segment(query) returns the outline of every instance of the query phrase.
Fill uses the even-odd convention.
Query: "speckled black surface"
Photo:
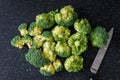
[[[92,62],[96,54],[98,49],[89,47],[88,51],[83,54],[84,60],[85,58],[84,65],[84,69],[78,73],[69,73],[65,71],[56,74],[55,76],[51,77],[45,77],[40,74],[38,70],[31,65],[25,61],[24,55],[27,51],[27,50],[26,46],[25,48],[21,50],[10,45],[10,41],[15,35],[19,35],[19,33],[17,30],[18,25],[24,22],[31,23],[29,22],[35,21],[35,17],[38,13],[47,12],[51,10],[59,9],[60,8],[66,5],[70,4],[74,6],[76,11],[79,13],[80,18],[85,18],[89,19],[90,22],[93,27],[97,26],[95,25],[100,25],[104,26],[107,30],[108,32],[113,26],[114,28],[114,33],[113,38],[109,47],[107,53],[101,66],[98,72],[97,77],[99,80],[120,80],[120,0],[0,0],[0,80],[89,80],[90,74],[89,69]]]

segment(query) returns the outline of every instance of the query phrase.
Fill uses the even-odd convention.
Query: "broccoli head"
[[[84,34],[80,33],[76,33],[72,35],[71,35],[68,40],[68,44],[71,48],[72,50],[72,54],[75,55],[79,55],[85,51],[86,51],[88,46],[87,45],[88,39],[87,41],[87,36]]]
[[[79,20],[75,21],[74,26],[75,30],[80,33],[87,34],[89,34],[91,30],[91,27],[87,19],[77,19]]]
[[[55,52],[56,52],[58,56],[63,57],[69,57],[71,53],[71,48],[66,44],[68,43],[64,42],[58,41],[55,48]]]
[[[20,48],[20,49],[23,48],[24,43],[22,42],[24,41],[22,41],[20,36],[16,36],[11,40],[11,44],[12,46]]]
[[[100,47],[102,47],[106,45],[107,44],[107,40],[109,37],[108,33],[106,32],[105,28],[101,27],[102,26],[97,26],[96,28],[91,31],[93,32],[91,32],[89,37],[90,37],[91,42],[93,46]]]
[[[20,31],[21,36],[24,36],[28,34],[27,27],[27,23],[22,23],[20,26],[19,24],[18,31]]]
[[[50,11],[49,13],[45,13],[39,14],[36,16],[36,23],[43,29],[51,28],[55,23],[55,21],[54,17],[56,13],[55,11]]]
[[[54,26],[56,27],[52,29],[52,33],[54,38],[56,41],[68,39],[68,38],[70,35],[70,30],[67,28],[66,27],[57,25],[58,26]]]
[[[63,70],[63,66],[60,60],[58,59],[56,59],[53,63],[53,65],[55,69],[56,72],[62,71]]]
[[[48,64],[47,64],[42,67],[40,67],[40,73],[45,76],[53,76],[55,74],[55,70],[53,65],[50,63]]]
[[[36,48],[40,48],[43,44],[44,40],[42,36],[40,35],[36,35],[38,36],[34,36],[33,41],[32,47]]]
[[[42,31],[42,29],[34,22],[32,22],[29,27],[28,30],[30,36],[34,36],[39,35]]]
[[[49,59],[48,61],[47,59],[43,57],[42,52],[40,49],[30,48],[27,53],[26,55],[25,53],[25,57],[28,62],[36,67],[40,68],[41,67],[49,63]]]
[[[54,61],[55,61],[57,55],[54,50],[55,50],[55,43],[51,41],[46,41],[45,43],[44,41],[43,48],[43,53],[44,57],[48,59],[53,62]]]
[[[49,31],[43,31],[42,34],[42,38],[43,36],[44,40],[49,41],[53,41],[53,36],[51,32]]]
[[[69,72],[77,72],[81,70],[82,68],[83,70],[83,58],[79,56],[71,55],[70,57],[65,60],[64,65],[65,69]]]
[[[32,38],[30,36],[26,35],[27,36],[22,37],[22,40],[24,44],[26,44],[30,49],[32,46]]]
[[[56,23],[62,26],[68,27],[72,26],[78,17],[77,13],[75,12],[73,7],[70,5],[63,7],[60,11],[59,13],[56,13],[55,18]]]

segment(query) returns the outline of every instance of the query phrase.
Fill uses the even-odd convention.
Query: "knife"
[[[109,40],[108,38],[106,46],[103,47],[99,49],[97,54],[90,68],[91,73],[94,75],[95,78],[95,73],[96,75],[98,70],[100,66],[100,64],[101,64],[107,50],[109,45],[112,38],[114,28],[113,28],[109,31],[108,35],[109,33]],[[91,77],[90,80],[93,80]]]

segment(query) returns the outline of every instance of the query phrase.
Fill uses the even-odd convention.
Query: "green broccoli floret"
[[[78,17],[77,13],[75,12],[73,7],[70,5],[63,7],[60,11],[59,13],[56,13],[55,18],[56,23],[63,26],[68,27],[72,26]]]
[[[32,47],[36,48],[40,48],[43,44],[44,40],[42,36],[40,35],[36,35],[38,36],[34,36],[33,41]]]
[[[25,57],[28,62],[36,67],[40,68],[41,67],[49,63],[49,60],[45,59],[47,58],[44,58],[40,49],[30,48],[27,53],[26,55],[25,53]]]
[[[24,36],[28,34],[27,27],[27,23],[22,23],[20,26],[19,24],[18,31],[20,31],[21,36]]]
[[[46,65],[45,65],[42,67],[40,67],[40,73],[45,76],[53,76],[55,74],[55,70],[53,65],[51,63]]]
[[[60,60],[58,59],[56,59],[53,63],[53,65],[55,69],[56,72],[62,71],[63,70],[63,66]]]
[[[92,46],[101,47],[105,46],[107,44],[107,40],[109,37],[109,36],[104,27],[98,26],[94,29],[93,29],[91,33],[90,32],[90,37],[89,35],[92,45]]]
[[[58,26],[54,26],[56,27],[52,29],[52,34],[55,40],[57,41],[61,40],[65,40],[68,39],[69,35],[70,37],[70,30],[67,28],[66,27],[57,25]]]
[[[48,59],[53,62],[54,61],[55,61],[57,54],[55,52],[55,43],[51,41],[46,41],[45,43],[44,41],[43,48],[43,53],[44,57]]]
[[[70,57],[65,60],[64,65],[65,69],[69,72],[77,72],[81,70],[82,68],[83,70],[83,58],[79,56],[71,55]]]
[[[53,41],[53,36],[51,32],[49,31],[43,31],[42,34],[42,38],[43,36],[44,40],[49,41]]]
[[[11,40],[11,44],[12,46],[20,48],[20,49],[23,48],[24,43],[22,41],[20,36],[16,36]]]
[[[50,11],[49,13],[45,13],[39,14],[36,16],[36,23],[43,29],[51,28],[55,23],[55,21],[54,17],[56,13],[55,11]]]
[[[80,33],[87,34],[89,34],[91,30],[91,28],[90,24],[87,19],[77,19],[79,20],[75,21],[74,26],[75,30]]]
[[[88,39],[87,41],[87,36],[84,34],[80,33],[76,33],[72,35],[71,35],[69,39],[68,38],[68,43],[72,50],[72,54],[75,55],[82,55],[80,54],[86,51],[88,46],[87,45]]]
[[[56,52],[58,56],[63,57],[69,57],[71,53],[71,49],[66,42],[64,42],[58,41],[55,48],[55,52]]]
[[[32,46],[32,38],[30,36],[26,35],[27,36],[22,37],[22,40],[24,44],[26,44],[30,49]]]
[[[34,36],[39,35],[42,31],[42,29],[34,22],[32,22],[29,27],[28,30],[30,36]]]

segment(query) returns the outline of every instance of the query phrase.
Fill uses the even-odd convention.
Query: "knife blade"
[[[108,38],[106,46],[103,47],[99,49],[97,54],[90,68],[91,73],[96,74],[100,66],[100,64],[101,64],[106,52],[112,38],[114,28],[113,28],[109,31],[108,35],[109,33],[109,40]]]

